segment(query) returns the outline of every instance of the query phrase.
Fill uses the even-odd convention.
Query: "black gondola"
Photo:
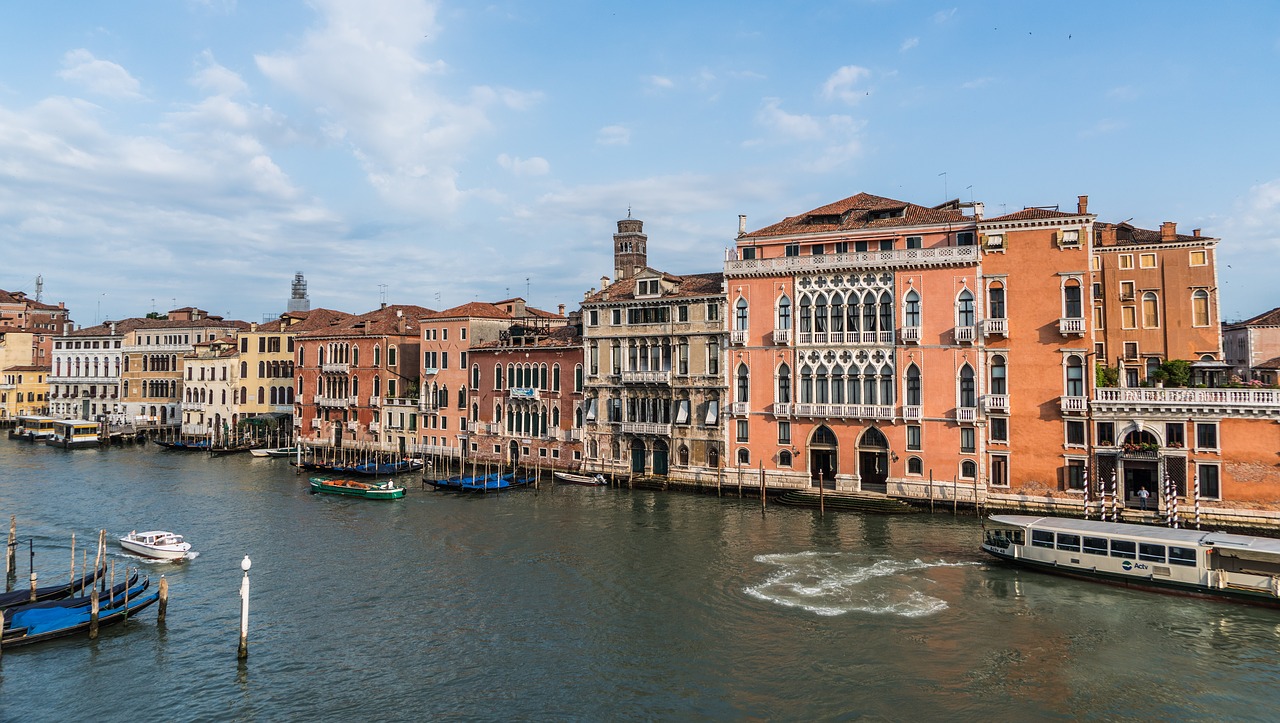
[[[105,568],[97,573],[88,573],[75,581],[56,585],[37,587],[34,602],[39,602],[69,597],[77,591],[83,591],[98,581],[98,575],[105,573]],[[30,589],[14,591],[0,594],[0,610],[15,606],[33,602]]]

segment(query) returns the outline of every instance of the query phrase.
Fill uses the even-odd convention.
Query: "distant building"
[[[19,365],[0,369],[0,419],[12,419],[20,415],[43,415],[48,413],[48,367],[36,365]]]
[[[1257,381],[1270,386],[1277,384],[1277,372],[1280,368],[1280,306],[1244,321],[1223,326],[1223,342],[1226,361],[1231,367],[1232,373],[1244,382]]]
[[[310,305],[307,289],[307,283],[301,271],[295,274],[291,287],[291,296],[288,303],[287,312],[291,313],[309,311]]]
[[[69,313],[62,302],[56,305],[47,304],[30,298],[22,291],[12,292],[0,290],[0,334],[9,331],[26,331],[32,333],[32,346],[29,364],[38,365],[51,364],[52,338],[56,335],[72,328]]]
[[[121,393],[122,405],[129,422],[142,425],[177,425],[181,423],[181,407],[183,400],[184,362],[187,355],[193,353],[195,346],[214,339],[229,338],[248,325],[244,322],[227,320],[192,307],[171,310],[165,319],[144,319],[143,323],[126,333],[122,346]]]
[[[97,420],[101,415],[116,423],[124,422],[123,403],[120,392],[123,357],[122,344],[127,333],[150,321],[142,318],[130,318],[119,321],[110,321],[95,326],[71,331],[55,336],[53,340],[53,368],[49,379],[50,399],[50,414],[56,418]]]

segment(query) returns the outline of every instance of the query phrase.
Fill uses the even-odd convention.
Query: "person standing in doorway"
[[[1147,501],[1150,495],[1149,491],[1147,490],[1145,486],[1141,486],[1136,494],[1140,500],[1140,509],[1144,511],[1147,509]]]

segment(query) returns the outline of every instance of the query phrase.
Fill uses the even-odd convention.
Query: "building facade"
[[[1223,340],[1225,360],[1231,367],[1231,372],[1243,383],[1255,383],[1274,387],[1280,379],[1277,373],[1280,369],[1280,308],[1276,308],[1246,320],[1223,326]]]
[[[218,444],[225,444],[236,437],[242,388],[239,377],[240,359],[237,339],[233,337],[222,337],[193,344],[193,349],[183,357],[182,403],[182,420],[181,431],[184,436],[206,437]]]
[[[165,319],[144,319],[143,323],[126,333],[122,344],[121,397],[128,423],[138,426],[176,426],[182,423],[182,388],[184,379],[183,364],[186,356],[194,351],[196,345],[215,339],[229,338],[248,326],[244,322],[225,320],[199,309],[187,307],[170,311]]]
[[[137,317],[72,331],[54,337],[52,348],[53,357],[49,396],[51,416],[63,419],[105,420],[117,424],[125,422],[121,388],[123,351],[122,347],[125,336],[146,321]]]

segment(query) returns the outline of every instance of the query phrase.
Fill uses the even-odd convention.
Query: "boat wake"
[[[935,568],[967,566],[975,563],[925,562],[921,560],[870,559],[866,556],[848,553],[809,552],[758,555],[754,560],[780,568],[760,584],[748,586],[744,591],[747,595],[788,607],[796,607],[822,616],[834,616],[857,612],[915,617],[931,615],[949,607],[944,600],[927,594],[921,590],[933,583],[919,572]]]
[[[120,555],[131,559],[131,560],[147,564],[163,565],[193,560],[201,554],[197,551],[188,551],[183,557],[174,559],[163,559],[146,557],[127,551],[118,551]]]

